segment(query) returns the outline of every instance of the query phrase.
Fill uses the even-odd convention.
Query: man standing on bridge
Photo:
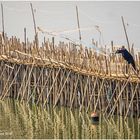
[[[121,53],[123,57],[128,63],[129,64],[131,64],[134,70],[137,71],[135,63],[133,56],[129,53],[127,49],[126,50],[124,46],[122,46],[122,48],[117,50],[115,53]]]

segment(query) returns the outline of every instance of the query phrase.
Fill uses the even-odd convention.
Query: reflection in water
[[[92,124],[90,119],[89,117],[90,115],[84,112],[84,111],[80,113],[79,110],[72,110],[72,111],[68,108],[60,107],[56,107],[54,110],[53,108],[48,106],[44,110],[41,106],[31,105],[27,105],[23,103],[19,103],[19,101],[15,101],[10,99],[6,99],[5,101],[0,101],[0,138],[29,138],[29,139],[33,138],[60,139],[96,139],[114,139],[112,138],[121,139],[126,138],[131,139],[135,139],[140,138],[140,124],[138,123],[138,119],[134,118],[128,118],[125,122],[122,117],[116,118],[118,117],[111,118],[108,120],[104,119],[106,118],[100,117],[99,123],[96,123]]]

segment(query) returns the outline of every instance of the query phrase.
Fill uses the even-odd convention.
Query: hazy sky
[[[115,44],[125,45],[127,44],[125,36],[121,19],[121,16],[124,16],[125,21],[126,25],[128,23],[127,29],[128,35],[130,42],[130,44],[134,43],[134,47],[140,48],[140,1],[135,2],[131,1],[127,2],[117,1],[116,2],[112,1],[72,1],[67,1],[69,2],[63,1],[34,1],[36,2],[31,1],[35,10],[36,24],[43,29],[49,32],[54,31],[72,30],[77,28],[76,9],[76,4],[79,10],[80,26],[82,30],[82,41],[90,44],[92,38],[99,41],[99,32],[94,28],[95,24],[99,26],[102,33],[102,37],[101,44],[110,44],[111,40],[113,40]],[[30,3],[29,1],[24,2],[16,1],[2,1],[4,9],[5,30],[8,36],[15,35],[23,39],[23,30],[25,26],[27,29],[27,35],[29,39],[33,39],[34,31]],[[70,31],[63,33],[63,37],[64,36],[68,37],[73,40],[79,40],[78,31],[74,32]],[[55,38],[63,41],[62,33]],[[2,31],[2,26],[0,21],[0,31]],[[44,36],[44,35],[40,33],[40,38]],[[51,37],[46,34],[46,37]],[[1,13],[0,18],[1,20]]]

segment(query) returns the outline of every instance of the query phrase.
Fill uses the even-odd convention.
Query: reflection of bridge
[[[10,99],[4,101],[0,101],[0,118],[4,120],[0,122],[0,133],[4,132],[6,131],[8,135],[0,135],[0,138],[18,138],[16,139],[22,138],[26,138],[31,139],[35,138],[64,139],[105,139],[105,138],[110,139],[115,139],[113,138],[120,139],[130,138],[132,139],[136,138],[137,140],[140,136],[140,131],[138,123],[138,120],[133,118],[127,118],[125,121],[122,116],[118,117],[112,117],[108,119],[106,119],[102,116],[100,119],[99,124],[91,124],[91,121],[88,114],[84,112],[85,111],[80,112],[77,110],[71,110],[67,108],[60,107],[56,107],[54,110],[51,106],[47,106],[47,109],[44,109],[40,106],[31,105],[31,106],[25,104],[25,102],[23,103],[19,103],[18,101],[8,100]]]
[[[54,39],[52,42],[48,40],[43,42],[41,47],[38,47],[36,40],[32,43],[28,42],[25,43],[21,42],[16,38],[9,38],[5,37],[5,41],[2,41],[2,36],[0,36],[0,98],[3,99],[6,97],[11,97],[17,99],[21,101],[26,100],[27,103],[32,101],[38,104],[40,101],[44,106],[48,103],[53,104],[54,107],[59,104],[61,105],[68,106],[71,108],[75,107],[84,108],[88,111],[89,110],[99,110],[104,112],[104,114],[112,115],[115,113],[127,116],[129,114],[138,116],[140,113],[140,95],[139,91],[140,87],[139,76],[134,74],[133,70],[126,69],[126,64],[122,58],[117,56],[111,56],[104,53],[98,54],[91,48],[85,48],[82,46],[76,46],[71,43],[65,44],[64,42],[60,42],[57,46],[54,43]],[[136,57],[137,66],[139,65],[140,59],[139,53]],[[112,45],[112,50],[116,49]],[[125,74],[127,70],[129,74]]]

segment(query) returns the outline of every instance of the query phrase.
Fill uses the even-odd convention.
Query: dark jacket
[[[129,64],[131,64],[136,71],[136,67],[135,62],[133,56],[126,50],[128,49],[123,48],[118,50],[117,49],[116,53],[121,53],[123,57],[128,63]]]

